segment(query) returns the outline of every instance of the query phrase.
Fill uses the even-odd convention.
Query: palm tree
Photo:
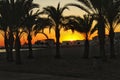
[[[29,35],[27,37],[29,50],[28,58],[33,58],[32,49],[32,32],[34,31],[33,28],[36,23],[38,16],[39,16],[39,12],[37,10],[34,14],[33,11],[31,11],[28,13],[27,14],[24,21],[22,25],[25,26],[27,34]]]
[[[83,33],[85,33],[85,45],[84,43],[85,47],[84,52],[84,56],[82,57],[87,58],[89,57],[89,38],[91,34],[90,33],[90,32],[92,28],[92,24],[94,20],[92,16],[88,15],[84,15],[84,19],[82,19],[80,20],[81,26],[83,29]]]
[[[118,0],[114,2],[113,0],[107,0],[103,1],[101,0],[101,2],[102,2],[100,7],[101,7],[102,10],[101,11],[102,13],[100,14],[104,15],[104,20],[105,18],[104,22],[107,26],[107,28],[109,31],[110,45],[110,56],[111,58],[115,58],[116,57],[114,51],[114,38],[115,34],[114,31],[117,26],[117,25],[119,22],[119,9],[120,1]],[[98,2],[97,0],[94,4]]]
[[[15,37],[15,43],[16,57],[18,57],[20,58],[16,58],[16,63],[19,63],[17,64],[21,63],[20,56],[19,56],[20,54],[20,46],[19,29],[21,26],[23,22],[25,17],[29,11],[33,9],[33,8],[37,8],[35,7],[39,5],[31,3],[34,1],[32,0],[5,0],[7,1],[3,0],[0,2],[1,13],[0,11],[1,16],[5,19],[3,23],[6,25],[7,25],[8,29],[8,31],[9,37],[8,35],[9,42],[8,42],[10,50],[9,49],[9,54],[13,54],[10,52],[12,52],[14,40],[14,36],[13,38],[14,32],[15,34],[16,39]]]
[[[108,3],[102,6],[104,6],[104,10],[107,21],[106,22],[107,26],[109,30],[110,46],[110,54],[111,58],[115,58],[116,57],[114,51],[114,38],[115,34],[114,31],[117,26],[119,22],[119,18],[118,17],[120,16],[119,12],[120,12],[119,8],[120,6],[120,0],[119,0],[116,2],[115,2],[112,0],[106,0],[107,2]]]
[[[60,55],[60,33],[61,25],[60,25],[62,21],[63,15],[62,14],[65,9],[69,9],[65,6],[61,8],[60,9],[60,4],[59,2],[57,8],[53,7],[54,6],[49,6],[45,7],[43,12],[47,14],[48,14],[49,19],[53,21],[51,22],[55,25],[53,27],[55,28],[55,32],[56,42],[56,56],[54,57],[58,58],[62,57]],[[50,28],[51,28],[51,27],[50,26]]]
[[[103,12],[102,4],[106,4],[102,1],[104,0],[76,0],[81,3],[80,4],[76,4],[72,3],[73,4],[67,4],[67,6],[74,6],[79,8],[86,12],[88,15],[94,15],[95,20],[99,21],[98,22],[97,26],[96,24],[97,28],[96,27],[94,28],[98,29],[98,34],[100,47],[100,51],[101,57],[105,57],[105,50],[104,46],[105,42],[105,27],[104,23],[105,23]]]
[[[107,2],[103,0],[98,0],[100,1],[96,0],[90,0],[91,4],[94,6],[94,10],[95,8],[98,12],[96,16],[95,14],[95,18],[98,22],[98,23],[95,28],[99,31],[98,32],[98,34],[100,49],[100,53],[102,54],[100,54],[104,61],[106,59],[105,52],[105,22],[106,24],[103,8],[104,10],[103,4],[104,6]],[[98,28],[96,28],[96,27],[97,27]]]
[[[36,24],[33,29],[34,31],[35,37],[39,32],[39,34],[43,34],[46,38],[47,39],[49,39],[48,35],[45,33],[44,34],[44,29],[48,27],[52,27],[53,25],[52,20],[48,19],[50,18],[42,17],[38,17],[35,24]],[[50,32],[50,31],[49,30],[49,32]]]
[[[6,57],[7,61],[10,61],[9,57],[10,58],[9,56],[9,52],[8,39],[7,29],[7,25],[3,23],[5,22],[4,21],[3,17],[0,17],[0,28],[3,32],[4,33],[3,36],[4,40],[4,44],[6,51]]]
[[[42,13],[38,11],[40,10],[36,11],[34,14],[33,11],[30,11],[26,17],[22,25],[26,27],[25,28],[26,31],[25,32],[29,35],[27,37],[29,49],[29,53],[28,58],[33,58],[32,49],[32,38],[33,34],[38,35],[36,34],[40,33],[46,36],[47,40],[48,38],[48,37],[43,31],[45,27],[46,29],[46,26],[50,26],[51,24],[49,19],[47,18],[43,18],[39,16],[39,15]]]
[[[12,18],[11,20],[12,14],[12,8],[11,10],[12,6],[12,3],[10,6],[10,1],[6,0],[5,2],[5,0],[1,0],[0,3],[0,13],[2,21],[1,23],[3,24],[1,25],[3,28],[4,33],[5,31],[4,41],[7,54],[7,60],[9,61],[13,61],[12,51],[13,47],[13,41],[14,43],[13,39],[14,40],[13,38],[13,34],[11,28],[13,28],[12,25]]]
[[[16,12],[14,12],[15,14],[14,15],[16,16],[14,20],[19,20],[15,22],[17,23],[13,23],[17,25],[15,25],[16,31],[15,29],[16,33],[15,45],[16,55],[16,63],[19,64],[21,63],[20,52],[20,47],[21,49],[20,45],[21,47],[20,40],[20,33],[19,28],[24,25],[23,24],[25,21],[26,17],[30,17],[28,16],[30,11],[32,12],[32,9],[37,8],[40,6],[38,4],[34,4],[33,1],[34,0],[28,0],[24,1],[26,0],[22,0],[20,1],[14,1],[14,6],[13,10]]]
[[[84,18],[79,17],[71,16],[64,18],[67,20],[63,20],[66,22],[62,25],[66,27],[64,27],[65,29],[66,30],[71,29],[73,32],[74,30],[78,31],[78,32],[83,34],[85,38],[85,43],[84,44],[85,48],[84,49],[84,53],[83,58],[88,58],[89,56],[89,39],[91,34],[90,33],[90,32],[92,28],[92,24],[94,20],[94,18],[90,15],[84,15]]]

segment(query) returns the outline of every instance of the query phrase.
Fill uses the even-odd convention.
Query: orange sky
[[[57,5],[60,1],[61,4],[61,7],[69,3],[75,3],[78,1],[72,0],[34,0],[34,3],[36,3],[40,5],[40,8],[38,9],[42,10],[42,8],[48,6],[52,6],[50,5],[57,7]],[[79,40],[83,39],[83,36],[77,32],[72,33],[69,29],[69,31],[65,31],[61,30],[61,33],[60,42],[68,40]],[[82,16],[84,12],[85,11],[81,11],[80,9],[73,7],[69,7],[69,10],[65,10],[63,14],[65,16],[71,15]],[[45,36],[41,34],[38,34],[35,38],[34,36],[32,42],[33,44],[36,40],[45,39]],[[45,32],[48,36],[50,38],[55,39],[54,30],[50,31],[52,32],[50,34],[48,29],[46,29]],[[1,35],[0,33],[0,46],[3,46],[4,44],[4,40],[2,36]],[[26,35],[24,35],[21,39],[21,43],[24,44],[22,43],[27,42]]]
[[[61,34],[60,38],[60,42],[64,41],[73,40],[83,40],[84,38],[82,34],[80,34],[77,32],[75,30],[74,34],[71,30],[65,31],[62,29],[60,33]],[[38,34],[35,36],[33,35],[32,43],[33,43],[38,40],[46,39],[46,37],[42,34]],[[50,39],[55,39],[55,34],[53,28],[49,34],[49,29],[45,29],[44,32],[47,34]],[[21,39],[21,44],[25,44],[23,43],[27,42],[27,38],[26,34],[22,36]],[[4,39],[2,35],[0,33],[0,46],[3,46],[4,44]]]
[[[66,31],[65,32],[62,28],[60,34],[61,34],[60,38],[60,42],[64,41],[68,41],[79,40],[83,40],[84,38],[85,37],[81,34],[75,31],[74,33],[70,30]],[[50,33],[49,34],[49,29],[47,28],[43,31],[48,35],[49,39],[54,39],[55,41],[55,34],[53,29],[52,28]],[[35,36],[33,36],[32,43],[33,43],[38,40],[46,39],[46,37],[42,34],[38,34]],[[22,36],[21,40],[21,44],[25,44],[23,43],[27,42],[27,38],[26,34]],[[3,46],[4,44],[4,39],[2,35],[0,33],[0,46]],[[117,27],[115,31],[117,32],[120,31],[120,27]],[[94,33],[91,37],[98,35],[96,34],[98,33]]]
[[[80,34],[77,32],[75,30],[74,34],[71,30],[66,31],[65,32],[62,28],[60,34],[61,34],[60,38],[60,42],[64,41],[75,40],[83,40],[84,38],[82,34]],[[44,31],[48,36],[49,39],[54,39],[55,41],[55,34],[53,29],[52,28],[50,33],[48,28],[47,27]],[[32,43],[33,43],[38,40],[46,39],[46,37],[42,34],[38,34],[35,36],[33,36]],[[26,35],[25,35],[21,38],[22,44],[25,42],[27,42]]]

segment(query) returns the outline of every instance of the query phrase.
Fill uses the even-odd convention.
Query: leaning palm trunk
[[[115,58],[116,56],[115,57],[114,45],[114,38],[115,34],[113,28],[111,26],[109,34],[110,42],[110,56],[111,58]]]
[[[62,57],[60,55],[60,40],[59,42],[60,36],[60,31],[57,25],[56,27],[56,31],[55,29],[56,33],[55,31],[56,41],[56,56],[54,57],[58,58]]]
[[[21,60],[20,49],[21,48],[20,39],[18,35],[18,33],[17,33],[15,42],[15,46],[16,58],[16,64],[21,64]]]
[[[32,38],[30,34],[30,30],[27,38],[28,39],[28,43],[29,51],[28,58],[33,58],[32,47],[32,43],[31,42]]]
[[[88,34],[86,32],[86,36],[84,46],[85,46],[84,49],[84,53],[83,58],[88,58],[89,56],[89,45]]]

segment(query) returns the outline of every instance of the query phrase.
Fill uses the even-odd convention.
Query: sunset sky
[[[67,4],[68,3],[75,3],[78,1],[74,0],[34,0],[34,3],[38,3],[40,6],[40,11],[42,11],[42,8],[48,6],[53,6],[57,7],[57,6],[60,1],[61,7]],[[82,35],[75,31],[73,34],[70,30],[66,31],[65,32],[62,28],[61,33],[60,42],[64,41],[73,40],[82,40],[84,38],[83,35]],[[77,8],[71,7],[69,7],[69,10],[65,10],[63,14],[65,16],[71,15],[82,16],[84,12]],[[46,39],[44,35],[42,34],[37,34],[35,38],[33,35],[33,38],[32,43],[33,43],[38,40],[45,39]],[[48,36],[50,38],[55,39],[54,29],[53,31],[52,29],[50,34],[49,32],[49,29],[45,29],[44,31]],[[4,44],[4,40],[2,35],[0,35],[0,46],[3,46]],[[21,39],[21,43],[24,44],[24,42],[27,42],[26,35],[24,35]]]
[[[57,7],[58,3],[60,2],[61,7],[62,7],[68,3],[77,3],[75,2],[79,3],[77,1],[73,0],[34,0],[34,3],[38,3],[40,5],[40,9],[42,12],[42,8],[48,6],[53,6]],[[62,29],[61,31],[60,42],[64,41],[73,40],[80,40],[84,39],[83,35],[82,35],[75,31],[73,34],[72,31],[68,30],[70,31],[65,31]],[[65,16],[71,15],[82,16],[84,12],[77,8],[71,7],[69,7],[69,10],[65,10],[63,14]],[[55,34],[53,29],[51,32],[52,33],[49,33],[49,29],[45,29],[45,33],[47,34],[49,38],[55,39]],[[33,40],[33,42],[37,40],[38,39],[45,39],[45,36],[41,34],[38,34]]]
[[[41,11],[43,7],[49,6],[53,6],[57,7],[57,6],[60,1],[61,7],[62,7],[67,4],[70,3],[79,3],[75,0],[34,0],[34,3],[38,3],[40,5],[40,9]],[[62,28],[61,33],[60,42],[64,41],[73,40],[80,40],[84,39],[83,35],[82,35],[75,31],[73,34],[72,31],[68,30],[70,31],[64,31]],[[84,12],[77,8],[73,7],[69,7],[69,10],[65,10],[63,14],[65,16],[72,15],[81,16],[85,13]],[[55,40],[55,38],[54,35],[55,37],[54,30],[52,30],[50,34],[48,29],[46,29],[45,32],[46,33],[49,35],[49,38],[54,38]],[[41,37],[46,38],[44,36],[39,34],[39,36],[37,36],[37,39],[41,39]]]
[[[79,3],[75,0],[34,0],[34,3],[38,3],[40,6],[40,11],[42,11],[42,8],[48,6],[53,6],[57,7],[57,6],[60,1],[61,7],[67,4],[68,3]],[[73,34],[70,30],[66,31],[65,32],[62,28],[61,33],[60,42],[64,41],[79,40],[83,40],[84,38],[85,37],[81,34],[75,31]],[[85,14],[85,12],[75,7],[69,7],[69,10],[65,10],[63,14],[65,16],[73,15],[78,16],[83,16],[81,15]],[[44,35],[40,34],[37,34],[35,38],[33,35],[33,38],[32,43],[33,43],[38,40],[45,39],[46,39]],[[55,39],[55,37],[54,30],[51,31],[51,33],[49,33],[49,29],[46,29],[43,31],[47,34],[49,38]],[[3,46],[4,44],[4,40],[2,36],[0,34],[0,46]],[[27,42],[26,37],[26,35],[24,35],[21,39],[21,43],[24,44],[22,43]]]

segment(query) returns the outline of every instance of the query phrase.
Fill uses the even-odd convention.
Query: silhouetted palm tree
[[[39,11],[36,11],[34,14],[33,11],[30,11],[30,13],[29,11],[25,17],[25,19],[22,25],[25,26],[27,34],[28,34],[27,38],[28,42],[28,46],[29,50],[28,58],[33,58],[32,49],[32,34],[34,30],[33,29],[33,28],[36,23],[37,19],[39,15]]]
[[[60,30],[62,26],[60,25],[62,21],[63,15],[62,14],[65,9],[69,9],[68,8],[64,6],[65,7],[62,7],[61,9],[60,4],[59,2],[57,8],[53,7],[55,6],[48,6],[44,8],[44,12],[47,14],[48,14],[49,19],[51,19],[53,24],[54,24],[53,28],[55,28],[55,32],[56,42],[56,58],[60,58],[61,57],[60,54],[60,39],[59,41],[60,37]],[[50,26],[50,28],[51,28],[51,27]]]
[[[1,13],[0,11],[1,16],[5,19],[4,22],[4,24],[6,24],[9,30],[8,29],[9,37],[9,42],[8,42],[10,50],[9,50],[10,52],[8,53],[11,53],[13,48],[14,38],[13,36],[15,32],[15,45],[16,55],[17,59],[16,57],[16,62],[17,64],[21,63],[20,56],[20,42],[19,33],[19,29],[21,26],[23,22],[25,17],[29,12],[31,10],[34,8],[37,8],[35,7],[39,5],[31,3],[34,1],[32,0],[2,0],[0,3]]]
[[[85,33],[85,45],[84,43],[85,47],[84,52],[84,56],[82,57],[87,58],[89,57],[89,38],[91,34],[90,33],[90,32],[92,28],[92,24],[94,20],[92,16],[88,15],[84,15],[84,19],[81,19],[80,22],[81,26],[83,29],[83,33]]]
[[[119,18],[120,14],[119,15],[120,9],[119,11],[120,5],[120,0],[115,1],[111,0],[106,0],[107,4],[105,4],[103,5],[104,9],[104,12],[107,20],[106,23],[109,30],[110,46],[110,54],[111,58],[115,58],[116,56],[115,57],[114,46],[114,37],[115,35],[114,31],[117,26],[119,22]]]
[[[22,1],[18,1],[14,2],[14,10],[15,14],[14,14],[16,17],[15,21],[16,20],[18,20],[16,24],[16,31],[15,29],[16,33],[15,47],[16,53],[16,63],[18,64],[22,63],[21,62],[20,58],[21,60],[20,55],[20,45],[21,47],[20,40],[20,32],[19,28],[24,25],[23,24],[25,21],[26,17],[30,17],[28,16],[31,10],[32,13],[32,9],[37,8],[40,6],[38,4],[34,4],[33,1],[34,0],[28,0],[24,1],[26,0],[20,0]]]
[[[39,16],[39,15],[42,13],[38,11],[40,10],[36,11],[34,14],[32,10],[26,17],[24,22],[23,23],[23,27],[24,25],[26,29],[25,29],[28,35],[27,37],[29,49],[29,53],[28,58],[33,58],[32,49],[32,37],[35,33],[35,35],[39,33],[40,33],[46,36],[47,40],[48,38],[48,37],[44,32],[40,32],[44,30],[45,27],[46,29],[46,26],[50,26],[50,23],[48,18],[43,18]]]
[[[90,32],[92,28],[92,24],[94,20],[94,18],[90,15],[84,15],[84,18],[79,17],[71,16],[65,18],[66,20],[65,19],[65,24],[62,25],[65,26],[65,30],[71,29],[73,32],[75,30],[79,32],[80,33],[81,33],[85,36],[85,40],[84,47],[85,45],[84,52],[83,58],[84,56],[84,58],[88,58],[89,56],[89,39],[91,34],[90,33]]]
[[[9,51],[8,40],[7,28],[8,28],[6,24],[4,24],[4,20],[3,17],[0,17],[0,28],[3,32],[4,44],[6,51],[6,57],[7,61],[10,61],[9,57],[10,59],[9,55]]]
[[[96,24],[97,28],[95,29],[98,29],[98,35],[100,47],[100,53],[102,57],[105,57],[105,50],[104,46],[105,42],[105,23],[104,25],[105,22],[102,8],[102,4],[106,4],[102,1],[104,0],[76,0],[81,3],[80,4],[76,4],[72,3],[73,4],[67,4],[67,6],[73,6],[77,7],[81,9],[90,15],[93,15],[94,14],[95,21],[96,19],[98,22],[97,26]]]
[[[35,36],[40,33],[41,34],[42,34],[47,38],[45,39],[49,39],[48,35],[45,33],[44,34],[44,29],[48,27],[52,27],[53,25],[52,20],[48,19],[50,18],[42,17],[38,17],[36,21],[36,23],[33,29],[35,32],[34,31],[35,35]]]
[[[9,61],[13,61],[13,59],[12,52],[14,39],[13,38],[13,29],[12,31],[13,25],[12,26],[13,21],[12,16],[13,16],[12,12],[12,8],[13,6],[12,2],[7,0],[5,1],[6,0],[1,0],[0,3],[0,13],[2,20],[2,27],[5,27],[3,29],[5,32],[5,36],[4,37],[5,41],[4,41],[7,54],[7,60]]]
[[[103,59],[105,59],[106,55],[105,57],[105,22],[106,24],[103,8],[104,10],[103,5],[105,5],[107,2],[104,0],[98,0],[100,1],[96,0],[90,0],[92,5],[94,6],[94,10],[95,9],[99,12],[97,13],[99,14],[95,15],[95,19],[99,22],[98,23],[96,26],[98,30],[98,34],[100,49],[100,54]]]

